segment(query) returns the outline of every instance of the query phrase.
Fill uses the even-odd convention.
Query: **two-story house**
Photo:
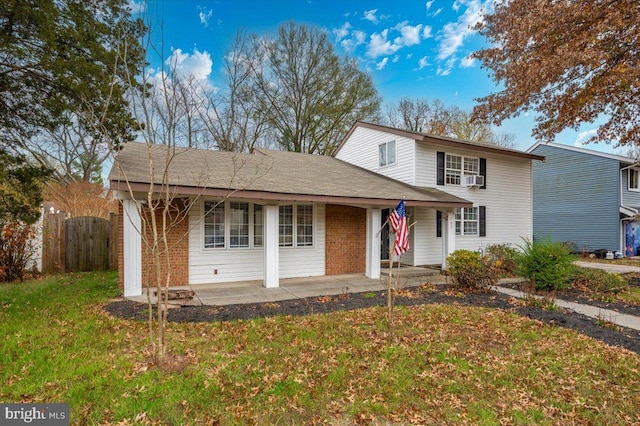
[[[333,154],[336,158],[389,177],[426,191],[436,189],[464,199],[472,203],[470,207],[411,207],[408,211],[409,221],[413,224],[410,234],[410,250],[402,255],[401,262],[413,265],[432,265],[443,264],[447,254],[456,249],[483,250],[487,245],[496,244],[522,245],[524,238],[532,238],[533,230],[532,203],[532,163],[538,163],[545,158],[538,154],[503,148],[497,146],[432,135],[363,122],[356,122]],[[381,253],[384,258],[391,241],[383,236]],[[445,238],[445,228],[450,228],[449,238]],[[383,211],[383,221],[388,213]]]
[[[534,239],[549,238],[555,241],[573,243],[578,251],[591,252],[597,250],[621,251],[626,255],[637,255],[640,247],[640,163],[631,158],[557,143],[537,143],[528,150],[530,153],[543,156],[547,159],[542,163],[537,162],[533,165]]]

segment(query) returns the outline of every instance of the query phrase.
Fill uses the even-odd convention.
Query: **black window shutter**
[[[481,237],[485,237],[486,235],[486,206],[479,206],[479,236]]]
[[[445,153],[443,152],[437,152],[437,185],[444,185],[445,183]]]
[[[487,178],[486,175],[486,159],[484,158],[480,158],[479,169],[479,174],[484,177],[484,181],[482,187],[481,185],[480,189],[486,189]]]
[[[442,237],[442,212],[440,211],[436,211],[436,235],[438,238]]]

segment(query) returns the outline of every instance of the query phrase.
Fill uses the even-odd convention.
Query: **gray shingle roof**
[[[125,182],[148,185],[151,181],[149,170],[149,152],[153,161],[155,184],[161,183],[167,160],[169,164],[166,181],[168,185],[183,189],[194,188],[238,191],[237,196],[278,199],[277,194],[297,197],[307,200],[327,198],[342,199],[346,202],[356,202],[360,200],[365,204],[376,204],[377,199],[382,204],[404,197],[408,205],[438,205],[451,207],[470,203],[463,199],[433,188],[417,188],[358,167],[332,157],[262,149],[254,150],[253,154],[181,148],[175,148],[174,154],[167,156],[168,151],[165,146],[130,142],[119,152],[109,177],[113,189],[126,190]]]

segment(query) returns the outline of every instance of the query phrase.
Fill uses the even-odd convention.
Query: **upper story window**
[[[391,141],[379,145],[379,167],[395,164],[396,162],[396,141]]]
[[[480,162],[479,158],[458,156],[456,155],[446,154],[445,169],[445,183],[448,185],[461,185],[463,182],[463,176],[478,175],[480,168]]]
[[[629,169],[628,172],[628,190],[633,191],[640,191],[639,179],[640,177],[640,169]]]

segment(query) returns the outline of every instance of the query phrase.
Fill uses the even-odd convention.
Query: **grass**
[[[33,282],[0,285],[0,401],[69,402],[72,424],[311,424],[315,423],[432,424],[631,424],[640,417],[640,397],[637,386],[640,356],[621,349],[613,348],[569,330],[552,327],[502,311],[453,305],[434,305],[396,309],[396,341],[387,341],[384,307],[303,317],[280,317],[223,323],[169,324],[168,332],[175,368],[159,369],[149,363],[145,324],[105,316],[99,305],[118,294],[115,273],[93,273],[56,276]]]

